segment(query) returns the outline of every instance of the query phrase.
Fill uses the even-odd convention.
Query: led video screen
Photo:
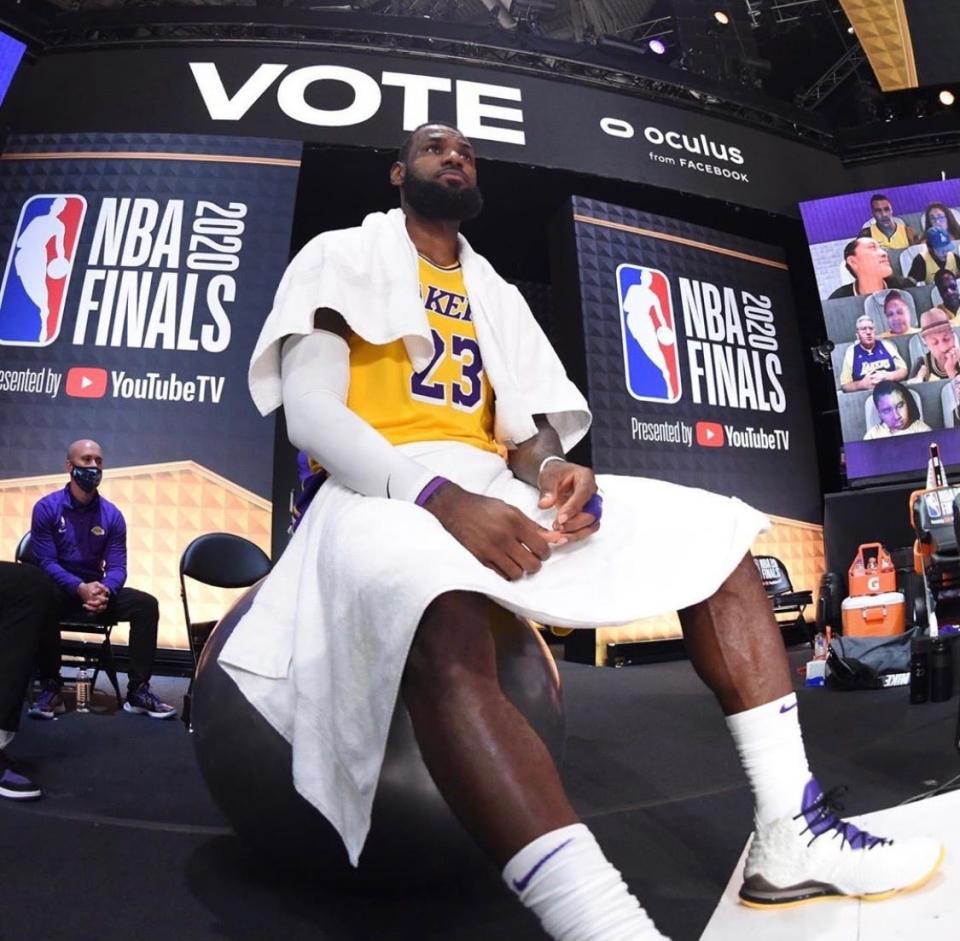
[[[842,195],[800,204],[815,273],[832,360],[848,479],[884,478],[925,468],[931,441],[938,443],[946,464],[960,463],[960,362],[960,180],[945,180]]]
[[[1,105],[26,49],[26,45],[0,30],[0,103]]]

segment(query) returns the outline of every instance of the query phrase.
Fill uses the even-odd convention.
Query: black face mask
[[[80,489],[87,493],[91,493],[96,490],[102,478],[102,470],[96,466],[82,467],[73,465],[71,471],[71,477]]]

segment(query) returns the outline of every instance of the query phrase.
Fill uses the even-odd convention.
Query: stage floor
[[[801,718],[811,762],[825,788],[848,783],[847,814],[890,812],[889,828],[908,825],[945,836],[952,851],[939,877],[914,894],[879,903],[832,902],[776,915],[734,907],[728,900],[751,823],[751,798],[719,710],[685,661],[612,670],[560,663],[569,724],[564,776],[574,804],[665,934],[678,941],[712,938],[787,941],[791,938],[884,941],[910,934],[926,941],[959,936],[955,860],[960,857],[956,795],[887,811],[905,799],[948,781],[960,772],[960,761],[953,747],[958,702],[909,706],[905,689],[850,693],[800,689]],[[467,885],[416,894],[376,895],[329,890],[287,874],[248,855],[205,792],[184,726],[115,712],[115,703],[100,689],[94,714],[69,713],[51,723],[25,719],[10,752],[46,790],[46,798],[30,805],[0,800],[0,941],[88,941],[117,936],[149,941],[435,941],[543,941],[536,920],[520,908],[494,872]],[[154,685],[179,707],[186,682],[160,678]],[[797,650],[790,655],[795,669],[805,657]]]
[[[925,886],[880,902],[841,900],[811,904],[779,912],[757,912],[738,904],[737,894],[741,884],[746,846],[715,912],[702,936],[702,941],[741,941],[748,936],[757,941],[858,941],[862,939],[894,939],[921,938],[925,941],[955,941],[960,935],[960,894],[957,882],[960,853],[960,792],[955,792],[864,815],[853,821],[864,830],[894,838],[918,834],[936,835],[946,847],[946,857],[940,869]]]

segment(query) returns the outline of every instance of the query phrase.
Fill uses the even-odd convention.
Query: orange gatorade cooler
[[[851,595],[842,602],[842,613],[843,635],[848,636],[889,636],[904,633],[906,621],[906,611],[905,598],[902,592],[893,591],[870,595]]]
[[[877,595],[896,591],[896,573],[890,555],[880,543],[868,543],[860,545],[848,572],[849,595],[854,596]]]

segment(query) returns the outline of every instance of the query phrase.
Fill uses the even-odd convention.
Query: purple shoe
[[[126,702],[123,707],[127,713],[146,715],[156,719],[168,719],[176,716],[176,710],[170,705],[163,702],[150,690],[149,683],[144,682],[134,689],[128,690]]]
[[[58,715],[65,713],[66,709],[61,693],[61,684],[55,680],[46,681],[42,690],[28,709],[28,715],[32,718],[47,720],[52,720]]]
[[[12,800],[26,801],[39,799],[42,795],[42,790],[26,777],[15,770],[14,766],[6,754],[4,750],[0,750],[0,797]]]

